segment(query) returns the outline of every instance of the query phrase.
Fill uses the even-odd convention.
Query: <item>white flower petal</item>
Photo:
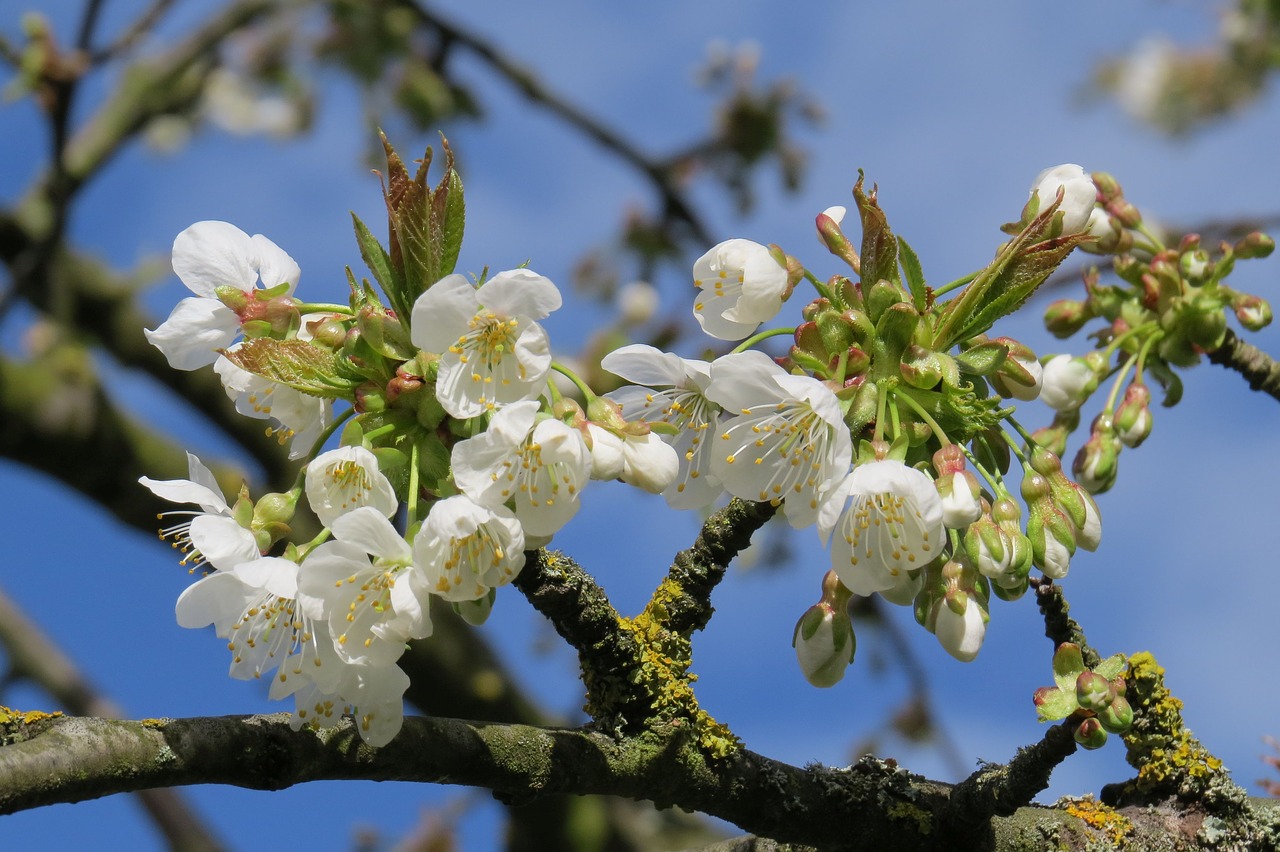
[[[199,296],[212,299],[218,286],[233,286],[245,292],[253,289],[258,278],[253,262],[255,251],[251,238],[236,226],[223,221],[200,221],[187,228],[176,237],[172,251],[172,267],[185,286]]]

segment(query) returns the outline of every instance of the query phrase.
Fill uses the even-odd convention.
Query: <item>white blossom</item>
[[[474,600],[487,594],[489,590],[511,582],[523,567],[525,539],[523,530],[512,512],[501,506],[489,507],[480,505],[465,495],[456,495],[435,503],[413,542],[414,563],[424,573],[428,590],[450,601]]]
[[[760,323],[773,318],[779,311],[788,290],[788,271],[774,259],[766,246],[744,239],[731,239],[715,246],[695,262],[693,269],[694,283],[700,292],[694,307],[694,315],[705,333],[722,340],[739,340],[753,333]]]
[[[143,330],[148,340],[162,352],[172,367],[180,370],[192,370],[214,363],[220,350],[231,345],[240,331],[240,317],[217,297],[218,287],[231,287],[251,296],[256,292],[259,279],[266,290],[287,284],[286,295],[292,293],[300,276],[300,269],[291,257],[267,238],[259,234],[251,237],[233,225],[219,221],[201,221],[178,234],[172,250],[172,266],[183,284],[196,295],[182,300],[175,306],[168,319],[155,330]]]
[[[638,384],[621,388],[607,395],[621,407],[622,415],[630,421],[660,422],[676,427],[679,431],[674,435],[662,436],[676,452],[679,468],[675,479],[663,492],[669,506],[677,509],[700,508],[710,505],[725,490],[711,470],[711,461],[715,448],[714,436],[719,425],[720,407],[704,395],[710,382],[711,365],[705,361],[685,359],[643,344],[635,344],[622,347],[606,355],[600,364],[604,369]]]
[[[957,614],[945,600],[938,603],[934,632],[939,642],[948,653],[962,662],[969,662],[975,659],[981,648],[985,637],[987,615],[973,594],[967,594],[963,614]]]
[[[172,545],[184,554],[180,564],[196,566],[207,563],[217,569],[228,569],[239,563],[255,559],[261,555],[254,534],[237,520],[221,491],[213,475],[194,454],[187,453],[189,479],[160,481],[141,476],[139,482],[161,498],[176,503],[193,503],[199,505],[203,511],[177,511],[164,513],[163,517],[186,516],[190,518],[160,530],[160,538],[172,540]]]
[[[347,446],[323,453],[307,465],[305,490],[309,505],[325,526],[331,526],[338,516],[362,506],[373,506],[385,517],[393,516],[398,506],[398,501],[391,483],[379,469],[376,456],[370,451],[360,446]]]
[[[538,418],[539,404],[535,401],[520,401],[504,408],[495,415],[484,432],[456,444],[452,452],[452,467],[457,488],[478,503],[486,505],[504,505],[510,500],[515,515],[528,535],[550,535],[562,528],[576,513],[580,504],[580,494],[588,479],[590,456],[581,432],[554,418]]]
[[[418,298],[412,310],[411,339],[422,350],[442,354],[435,391],[444,409],[455,418],[470,418],[514,402],[536,398],[545,387],[551,363],[549,340],[539,321],[561,306],[561,295],[552,281],[525,268],[498,273],[477,289],[462,275],[449,275],[434,284]]]
[[[824,501],[818,519],[818,529],[825,544],[830,539],[832,568],[850,591],[863,596],[901,586],[904,573],[925,567],[940,554],[945,544],[942,502],[932,480],[925,474],[898,461],[886,460],[858,464]]]
[[[820,501],[848,470],[852,455],[852,445],[838,400],[828,387],[812,377],[790,375],[760,351],[750,350],[718,358],[712,365],[710,381],[705,396],[723,407],[725,416],[716,432],[711,469],[730,493],[745,500],[783,502],[783,512],[793,527],[801,528],[815,522]]]
[[[1097,379],[1090,367],[1081,359],[1064,354],[1053,357],[1044,364],[1040,394],[1040,399],[1046,404],[1058,411],[1070,411],[1080,407],[1096,386]]]

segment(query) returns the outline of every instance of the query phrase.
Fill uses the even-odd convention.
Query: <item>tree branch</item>
[[[1280,364],[1265,353],[1243,340],[1232,330],[1228,328],[1223,344],[1217,349],[1207,355],[1208,361],[1239,373],[1247,380],[1251,390],[1263,392],[1280,402]]]
[[[9,676],[27,678],[38,684],[60,704],[75,714],[119,719],[123,714],[119,707],[96,691],[70,660],[0,589],[0,643],[6,650],[10,669]],[[166,838],[172,850],[216,850],[224,847],[212,830],[177,790],[161,789],[138,790],[137,798],[152,821]]]
[[[1044,618],[1046,627],[1045,634],[1054,644],[1055,649],[1060,645],[1067,642],[1075,644],[1080,647],[1085,665],[1091,669],[1096,668],[1102,659],[1098,652],[1089,645],[1079,624],[1068,616],[1070,608],[1060,587],[1054,584],[1050,578],[1038,577],[1030,579],[1030,584],[1035,593],[1038,606]]]

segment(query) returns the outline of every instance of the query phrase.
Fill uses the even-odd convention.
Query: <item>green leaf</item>
[[[912,295],[916,309],[922,313],[928,308],[928,290],[920,262],[916,254],[903,237],[897,236],[898,257],[905,278]]]
[[[452,153],[446,146],[448,169],[446,176],[448,182],[445,188],[446,201],[442,215],[442,245],[440,261],[440,271],[442,276],[451,274],[455,270],[462,243],[465,221],[465,206],[462,182],[459,174],[453,167]]]
[[[1081,649],[1073,643],[1063,643],[1058,647],[1053,659],[1053,664],[1055,683],[1059,689],[1074,694],[1078,677],[1085,669]]]
[[[885,214],[878,205],[877,190],[874,185],[869,195],[863,192],[864,177],[861,170],[853,191],[861,219],[863,231],[860,272],[865,288],[880,280],[886,280],[900,284],[901,280],[898,270],[898,242],[889,228]]]
[[[397,303],[397,295],[404,293],[404,283],[402,274],[393,266],[390,256],[377,239],[359,218],[352,213],[357,242],[362,258],[382,290],[399,314],[402,308]]]
[[[1123,672],[1127,665],[1127,658],[1122,654],[1117,654],[1102,661],[1098,666],[1093,669],[1095,673],[1109,680],[1113,680]]]
[[[1000,248],[992,262],[978,274],[959,296],[945,304],[940,311],[941,320],[935,332],[935,345],[942,350],[986,331],[999,319],[1017,310],[1035,291],[1075,247],[1090,238],[1085,234],[1076,234],[1044,239],[1059,205],[1055,202],[1044,209],[1019,233]]]
[[[310,395],[326,398],[339,398],[347,396],[357,383],[340,377],[337,356],[330,350],[299,339],[279,340],[268,338],[257,338],[245,341],[238,349],[221,352],[235,365],[258,376],[283,384]]]
[[[1035,700],[1039,721],[1043,722],[1054,721],[1065,718],[1070,715],[1078,709],[1074,687],[1069,691],[1054,687],[1046,687],[1036,691]]]

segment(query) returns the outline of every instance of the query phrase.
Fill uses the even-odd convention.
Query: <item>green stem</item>
[[[1165,246],[1155,233],[1148,228],[1145,222],[1139,222],[1134,229],[1148,239],[1155,248],[1152,254],[1164,250]]]
[[[1037,443],[1028,431],[1011,416],[1004,418],[1019,434],[1029,446],[1036,446]],[[1026,457],[1022,450],[1014,440],[1002,429],[1000,433],[1002,437],[1009,446],[1024,468],[1027,466]]]
[[[1109,414],[1114,411],[1114,406],[1118,396],[1120,388],[1130,369],[1137,363],[1138,355],[1131,355],[1117,372],[1103,412]]]
[[[941,296],[969,283],[975,279],[980,274],[982,270],[975,270],[975,271],[950,282],[939,288],[934,289],[933,293],[935,297]]]
[[[895,394],[895,398],[905,401],[925,422],[939,439],[944,447],[953,443],[948,437],[945,432],[930,415],[909,393],[904,392]]]
[[[315,313],[335,313],[347,316],[355,316],[349,306],[329,303],[308,303],[302,302],[295,305],[300,314]]]
[[[406,531],[412,530],[416,521],[417,513],[419,485],[419,444],[414,440],[411,449],[411,455],[410,459],[408,493],[406,497]]]
[[[804,279],[810,282],[819,295],[824,298],[831,300],[831,295],[826,285],[822,282],[807,269],[804,269]]]
[[[355,413],[354,407],[347,409],[339,415],[334,418],[333,422],[326,427],[320,434],[309,450],[307,458],[314,459],[319,453],[324,444],[328,441],[341,425]]]
[[[583,395],[584,401],[589,403],[596,396],[577,374],[567,367],[553,360],[551,368],[568,378],[580,391]]]
[[[745,340],[733,349],[731,353],[738,353],[750,348],[756,343],[775,336],[788,335],[794,335],[795,327],[783,328],[773,329],[755,334]]]
[[[888,389],[882,384],[878,384],[877,389],[877,409],[876,424],[874,432],[874,437],[877,442],[883,440],[888,397]]]

